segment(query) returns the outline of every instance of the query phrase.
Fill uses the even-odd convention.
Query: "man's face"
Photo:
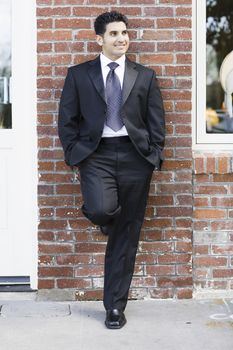
[[[106,30],[104,34],[102,35],[97,35],[96,39],[98,44],[102,47],[102,51],[105,56],[114,61],[121,57],[121,56],[127,52],[129,45],[129,38],[126,26],[124,22],[113,22],[106,25]]]

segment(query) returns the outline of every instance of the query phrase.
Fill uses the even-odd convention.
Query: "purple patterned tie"
[[[106,121],[106,125],[116,132],[122,128],[124,124],[121,117],[120,113],[122,102],[122,93],[121,88],[120,81],[117,75],[114,70],[120,65],[114,62],[112,62],[108,64],[108,65],[110,69],[106,79],[106,96],[107,106]]]

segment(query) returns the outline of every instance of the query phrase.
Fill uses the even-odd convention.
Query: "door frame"
[[[30,186],[30,194],[29,205],[27,205],[28,217],[25,227],[28,233],[30,248],[29,256],[30,264],[29,268],[30,274],[30,286],[33,290],[37,289],[38,243],[37,235],[38,217],[37,192],[38,177],[37,164],[37,98],[36,94],[37,90],[37,48],[36,50],[37,40],[36,11],[36,0],[25,0],[17,1],[11,0],[12,12],[12,80],[11,84],[12,104],[12,129],[5,130],[1,130],[1,134],[2,142],[5,142],[6,148],[11,147],[24,141],[27,148],[27,167],[24,169],[30,173],[30,183],[27,184]],[[18,123],[25,123],[26,141],[23,140],[24,136],[16,133]],[[22,239],[20,250],[24,255],[24,243]]]

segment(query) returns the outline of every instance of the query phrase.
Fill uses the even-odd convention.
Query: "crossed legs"
[[[83,207],[83,211],[87,218],[97,225],[106,225],[108,232],[108,241],[106,249],[105,260],[104,301],[105,310],[117,309],[124,310],[127,303],[129,289],[133,274],[135,261],[141,226],[143,222],[150,182],[153,170],[153,166],[139,155],[132,144],[128,143],[110,144],[100,144],[97,150],[88,159],[84,161],[80,168],[82,194],[84,203]]]

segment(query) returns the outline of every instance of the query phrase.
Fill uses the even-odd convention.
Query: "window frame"
[[[206,121],[205,117],[206,103],[206,98],[202,98],[206,95],[206,45],[206,1],[193,1],[193,42],[195,43],[193,46],[193,99],[193,136],[193,149],[226,150],[233,149],[233,133],[217,134],[206,133]]]

